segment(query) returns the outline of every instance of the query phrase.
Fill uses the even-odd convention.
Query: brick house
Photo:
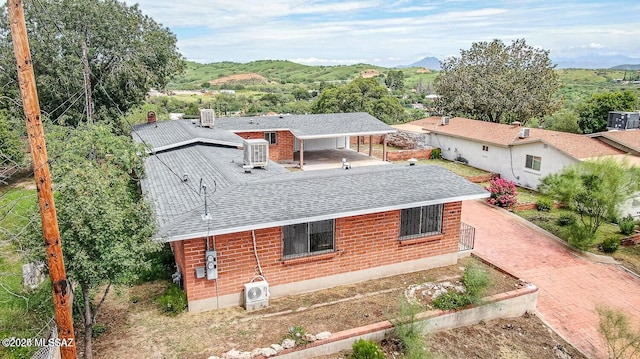
[[[460,236],[461,201],[489,197],[485,190],[440,167],[397,165],[359,167],[347,170],[338,169],[290,172],[272,160],[265,169],[243,170],[242,138],[267,138],[265,133],[275,133],[276,148],[270,148],[272,159],[281,159],[292,150],[289,134],[320,148],[323,139],[343,136],[346,144],[350,135],[368,136],[380,131],[391,131],[382,123],[365,116],[335,115],[298,116],[288,124],[282,124],[288,119],[280,117],[267,126],[267,119],[261,117],[225,122],[218,119],[212,129],[197,127],[186,121],[167,121],[139,125],[134,128],[134,138],[147,144],[152,155],[146,159],[146,178],[142,182],[142,189],[154,205],[159,227],[158,238],[171,244],[191,311],[200,311],[243,304],[245,286],[259,278],[268,281],[271,298],[457,263]],[[205,254],[215,253],[217,273],[209,279]],[[351,122],[341,132],[336,127],[347,117]],[[317,119],[338,118],[330,121],[323,130]],[[259,132],[248,125],[261,125]]]

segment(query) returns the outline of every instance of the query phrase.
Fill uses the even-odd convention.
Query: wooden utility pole
[[[55,315],[59,338],[62,343],[61,348],[61,355],[63,359],[73,359],[77,358],[72,315],[71,290],[66,274],[54,201],[43,128],[27,34],[25,22],[23,5],[21,0],[8,0],[8,8],[14,51],[16,59],[19,84],[25,116],[32,157],[45,244],[53,297]]]

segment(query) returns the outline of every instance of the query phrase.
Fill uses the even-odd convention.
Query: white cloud
[[[521,1],[515,2],[400,0],[389,2],[378,0],[325,1],[321,0],[271,0],[267,2],[256,0],[220,0],[204,4],[200,1],[140,0],[142,11],[172,29],[179,35],[179,47],[188,59],[203,59],[207,62],[230,60],[243,62],[268,58],[285,59],[311,64],[344,64],[365,62],[391,66],[416,62],[418,56],[435,56],[442,59],[470,47],[473,42],[500,39],[507,43],[518,38],[525,38],[529,44],[553,50],[552,55],[596,51],[615,51],[640,58],[640,28],[628,25],[636,22],[632,11],[624,6],[625,0],[589,3],[573,0],[568,2],[544,1]]]

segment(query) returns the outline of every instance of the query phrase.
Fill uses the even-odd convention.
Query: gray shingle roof
[[[340,113],[334,114],[291,115],[229,118],[216,119],[216,127],[236,132],[257,131],[268,131],[288,129],[299,139],[330,137],[349,135],[353,136],[362,135],[394,133],[395,129],[385,124],[367,113]]]
[[[171,121],[161,121],[154,123],[137,125],[133,127],[134,131],[132,135],[135,142],[144,142],[151,147],[154,151],[158,152],[181,146],[197,143],[202,143],[217,144],[231,146],[242,146],[242,138],[227,130],[223,129],[199,127],[187,120],[173,120]]]
[[[247,118],[217,118],[213,129],[198,127],[188,121],[167,121],[134,126],[134,141],[149,144],[152,155],[145,160],[147,177],[142,182],[143,191],[153,203],[160,228],[159,236],[167,240],[176,240],[332,218],[336,218],[488,196],[484,189],[440,167],[434,166],[376,166],[356,168],[349,170],[332,170],[291,173],[276,163],[270,162],[267,169],[254,169],[249,175],[242,170],[243,152],[237,148],[242,145],[242,139],[232,132],[283,130],[288,129],[299,139],[391,133],[395,130],[366,113],[271,116]],[[203,221],[202,216],[205,212],[205,197],[200,185],[201,180],[207,187],[207,202],[211,219]],[[188,180],[182,181],[185,174]]]
[[[439,166],[408,166],[390,165],[362,167],[346,170],[333,170],[289,173],[260,180],[240,184],[211,197],[210,208],[211,220],[203,220],[201,216],[204,212],[203,206],[181,216],[169,226],[165,226],[160,234],[165,240],[179,240],[200,236],[221,234],[333,218],[338,218],[397,209],[462,200],[488,197],[487,191]]]

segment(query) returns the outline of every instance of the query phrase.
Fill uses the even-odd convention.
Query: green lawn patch
[[[464,177],[469,177],[482,175],[490,173],[489,172],[457,162],[450,161],[441,159],[429,159],[427,160],[419,160],[417,164],[437,165],[446,168],[452,172]],[[405,160],[401,162],[406,162]]]

